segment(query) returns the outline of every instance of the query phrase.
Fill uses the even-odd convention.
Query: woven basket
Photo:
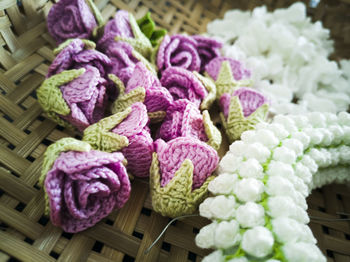
[[[45,16],[52,5],[49,0],[0,0],[0,108],[1,112],[0,127],[0,261],[118,261],[198,261],[209,252],[196,247],[194,238],[199,229],[208,223],[206,219],[195,217],[184,219],[173,224],[148,254],[143,254],[170,220],[152,211],[147,181],[135,179],[132,183],[132,195],[126,206],[119,211],[113,213],[94,227],[78,234],[68,234],[53,226],[44,215],[44,197],[43,190],[37,186],[44,152],[49,144],[63,137],[71,136],[79,138],[79,134],[62,128],[44,117],[40,107],[36,100],[35,90],[41,83],[54,56],[52,50],[55,44],[46,29]],[[165,0],[160,1],[118,0],[95,0],[105,19],[112,17],[117,9],[125,9],[140,17],[150,10],[156,23],[165,28],[171,33],[186,31],[190,34],[204,32],[209,21],[223,15],[225,11],[232,8],[251,9],[258,5],[265,4],[271,9],[289,6],[294,1],[280,0],[239,0],[228,2],[218,0],[206,1],[187,1]],[[316,20],[322,20],[325,26],[331,29],[336,49],[333,59],[350,58],[350,0],[328,0],[320,2],[316,9],[309,8],[308,13]],[[312,220],[311,227],[318,241],[319,246],[330,261],[350,261],[350,223],[345,221]],[[336,212],[350,213],[350,190],[344,185],[331,185],[315,191],[308,199],[309,215],[326,218],[339,218]]]

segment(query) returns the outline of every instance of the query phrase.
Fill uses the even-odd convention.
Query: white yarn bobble
[[[264,184],[259,180],[252,178],[243,178],[243,179],[239,181],[235,184],[234,193],[239,200],[243,202],[246,202],[253,201],[253,202],[261,200],[261,195],[264,191]]]
[[[323,133],[319,130],[314,128],[306,128],[302,131],[306,133],[306,135],[310,137],[310,144],[313,145],[319,145],[322,141],[324,137]]]
[[[278,115],[274,117],[273,123],[281,124],[289,133],[291,133],[297,131],[299,131],[298,130],[295,123],[293,119],[287,116],[283,115]]]
[[[310,143],[310,138],[305,132],[301,131],[302,132],[294,132],[291,134],[291,138],[293,138],[299,140],[303,145],[303,150],[305,150],[309,147]]]
[[[239,175],[244,178],[263,178],[264,174],[263,173],[263,169],[261,165],[256,159],[252,158],[245,161],[243,162],[239,165],[238,170]]]
[[[229,151],[225,155],[220,161],[218,169],[219,173],[233,173],[236,171],[240,164],[243,160],[243,158],[238,156],[233,153]]]
[[[339,164],[340,158],[340,153],[338,149],[339,148],[329,148],[328,150],[331,155],[331,166],[335,166]]]
[[[232,174],[224,173],[218,176],[211,181],[208,186],[208,190],[212,193],[216,195],[217,194],[228,194],[232,193],[236,182],[237,182],[238,177],[236,174]]]
[[[282,124],[275,123],[271,123],[273,124],[268,125],[267,129],[273,132],[275,135],[280,141],[284,139],[290,135],[288,134],[290,134]]]
[[[322,145],[320,146],[324,146],[327,147],[333,144],[334,136],[334,134],[329,130],[327,129],[329,128],[320,128],[319,131],[321,131],[323,134],[323,138],[320,144]]]
[[[342,127],[343,131],[343,135],[342,140],[346,145],[350,145],[350,127],[348,126],[344,126]]]
[[[317,172],[318,168],[317,164],[316,164],[315,160],[314,160],[308,155],[304,155],[302,159],[300,160],[300,164],[301,163],[305,166],[309,168],[310,172],[313,174]]]
[[[249,144],[245,145],[245,149],[243,153],[243,155],[246,159],[253,158],[257,160],[261,163],[265,163],[270,156],[271,153],[269,149],[264,146],[260,143],[251,143],[253,144]]]
[[[340,144],[344,135],[344,132],[342,127],[336,124],[337,125],[332,125],[328,127],[328,131],[330,131],[333,135],[333,139],[332,143],[333,145],[337,145]]]
[[[300,178],[307,184],[309,184],[312,180],[312,175],[309,169],[310,168],[308,168],[300,162],[299,162],[294,165],[295,174],[296,175]]]
[[[256,131],[254,130],[248,130],[244,132],[241,135],[241,140],[246,143],[251,143],[256,141],[255,135],[256,137]]]
[[[247,203],[238,207],[236,211],[236,219],[242,228],[251,228],[257,226],[263,226],[265,223],[265,212],[263,206],[254,202],[247,202]]]
[[[229,151],[235,155],[236,156],[243,156],[243,152],[244,152],[247,145],[248,144],[246,144],[242,141],[238,140],[240,141],[236,141],[229,146]]]
[[[291,242],[292,243],[288,243],[282,247],[283,252],[285,257],[287,261],[292,262],[326,262],[326,259],[316,245],[310,243],[298,242],[295,243]]]
[[[230,221],[223,221],[219,223],[215,229],[214,239],[214,243],[217,248],[228,248],[236,245],[240,242],[241,238],[241,236],[239,232],[239,225],[236,220],[232,220]]]
[[[265,257],[271,253],[274,242],[274,239],[272,234],[267,228],[260,226],[253,228],[246,231],[243,235],[242,241],[241,244],[242,249],[248,254],[257,258],[261,258]]]
[[[310,123],[314,128],[322,128],[326,127],[326,118],[324,114],[320,112],[310,112],[312,113],[308,113],[307,116]]]
[[[294,151],[296,155],[297,156],[298,156],[302,155],[304,148],[304,147],[303,143],[296,139],[292,138],[290,139],[286,139],[282,141],[282,146],[286,147]]]
[[[276,148],[273,152],[273,158],[274,160],[283,162],[289,164],[293,164],[296,160],[297,155],[296,154],[294,151],[284,146]]]
[[[202,259],[202,262],[224,262],[225,260],[221,250],[219,250],[221,249],[217,250],[211,253],[207,256]]]
[[[236,202],[234,197],[232,196],[227,196],[219,195],[214,198],[211,202],[209,208],[213,218],[219,219],[226,220],[233,218],[235,215],[235,211]]]
[[[276,147],[280,142],[280,140],[276,137],[272,131],[264,129],[263,129],[256,131],[255,140],[256,141],[261,143],[265,146],[271,149],[272,148]]]
[[[245,256],[243,257],[233,258],[225,262],[249,262],[249,261]]]
[[[304,128],[311,127],[311,125],[307,116],[303,115],[299,114],[301,115],[289,115],[289,116],[295,123],[295,124],[299,130],[303,130]]]
[[[345,165],[349,165],[350,161],[350,147],[345,145],[339,147],[340,159],[340,163]]]
[[[337,115],[332,113],[326,112],[323,113],[326,118],[327,125],[329,126],[333,125],[337,125],[338,123],[338,119]]]
[[[338,115],[338,123],[343,126],[350,126],[350,114],[345,112],[340,112]]]
[[[331,153],[330,153],[325,149],[323,148],[319,149],[313,148],[306,154],[308,155],[314,160],[319,167],[320,168],[329,166],[331,163]]]
[[[208,197],[200,204],[199,209],[200,215],[209,219],[213,218],[213,215],[210,209],[211,203],[213,202],[214,198],[215,197]]]
[[[195,239],[196,245],[201,248],[212,248],[214,247],[214,243],[215,231],[218,225],[217,226],[217,222],[212,222],[212,223],[201,228]]]

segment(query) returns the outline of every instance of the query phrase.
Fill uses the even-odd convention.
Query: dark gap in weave
[[[5,90],[1,89],[0,90],[1,90],[1,94],[5,96],[7,94]]]
[[[327,257],[334,258],[334,256],[333,251],[327,249],[326,251]]]
[[[51,251],[49,255],[54,258],[57,259],[59,258],[60,254],[57,253],[53,251]]]
[[[0,198],[4,193],[4,191],[0,189]]]
[[[194,253],[190,251],[189,250],[188,256],[188,260],[195,262],[197,257],[198,256]]]
[[[147,216],[151,216],[151,212],[152,212],[150,209],[143,207],[141,211],[141,214],[143,214]]]
[[[336,198],[341,201],[343,200],[342,195],[338,194],[336,194]]]
[[[329,234],[329,230],[328,227],[324,226],[322,226],[322,229],[323,233],[328,235]]]
[[[21,261],[15,258],[12,257],[8,259],[7,262],[21,262]]]
[[[45,138],[45,139],[42,140],[42,144],[43,144],[47,146],[51,145],[53,143],[51,141]]]
[[[112,225],[111,226],[114,224],[112,220],[111,219],[107,219],[105,223],[108,225]]]
[[[193,232],[194,234],[198,234],[199,233],[199,229],[197,228],[193,228]]]
[[[326,212],[325,208],[321,207],[318,207],[318,211],[325,212]]]
[[[69,240],[72,239],[73,235],[72,233],[64,232],[63,232],[61,236]]]
[[[8,148],[12,150],[16,147],[14,145],[10,143],[10,144],[7,145]]]
[[[41,115],[40,114],[37,118],[37,120],[41,121],[42,122],[46,119]]]
[[[344,234],[346,239],[346,240],[350,240],[350,234]]]
[[[37,182],[33,187],[38,190],[42,189],[41,188]]]
[[[166,250],[164,251],[170,252],[171,248],[171,245],[168,243],[167,242],[163,242],[162,245],[161,249]]]
[[[219,122],[214,125],[219,129],[221,129],[222,126],[221,123],[220,124]]]
[[[143,234],[135,231],[131,234],[134,236],[142,240],[143,238]]]
[[[298,97],[294,96],[293,95],[292,103],[298,104],[297,103],[299,99]]]
[[[37,96],[36,91],[34,91],[30,93],[30,96],[36,99],[37,101]]]
[[[21,177],[19,175],[12,171],[10,171],[11,175],[12,175],[18,178]]]
[[[80,135],[75,135],[74,137],[79,140],[82,140],[82,136]]]
[[[125,255],[122,261],[123,262],[134,262],[135,260],[136,259],[127,255]]]
[[[102,242],[96,241],[92,249],[94,251],[98,253],[101,253],[102,249],[104,245]]]
[[[6,231],[6,230],[8,227],[8,225],[4,223],[0,223],[0,229],[4,231]]]
[[[38,223],[44,226],[46,226],[49,221],[49,218],[47,216],[43,215],[42,215],[39,220]]]
[[[29,135],[31,132],[30,130],[26,129],[25,128],[24,132]]]
[[[4,115],[3,118],[4,118],[11,123],[13,122],[13,119],[8,116],[9,115]]]
[[[21,104],[18,104],[18,105],[22,110],[26,111],[28,109],[26,107]]]
[[[32,162],[36,161],[35,160],[35,158],[29,155],[25,158],[29,161]]]
[[[24,239],[25,242],[31,245],[34,243],[34,240],[31,239],[27,237]]]
[[[24,203],[20,202],[15,208],[17,211],[22,212],[23,210],[26,206]]]
[[[65,130],[63,129],[65,128],[59,125],[57,125],[56,128],[57,130],[61,131]]]

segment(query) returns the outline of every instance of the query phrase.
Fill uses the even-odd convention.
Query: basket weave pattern
[[[209,252],[196,247],[193,240],[199,228],[209,223],[206,219],[195,217],[184,219],[172,225],[148,254],[143,254],[170,220],[152,211],[147,181],[135,179],[132,183],[132,195],[125,207],[114,213],[91,229],[74,235],[65,233],[59,228],[54,227],[44,215],[44,191],[37,186],[44,152],[49,144],[67,136],[79,138],[79,134],[62,128],[44,117],[37,101],[35,91],[44,79],[49,65],[54,58],[53,52],[54,42],[47,32],[45,18],[53,3],[47,0],[5,0],[0,2],[0,149],[0,262],[16,259],[26,261],[133,261],[191,261],[198,261]],[[280,0],[222,1],[218,0],[206,1],[187,1],[165,0],[160,1],[118,0],[95,0],[96,4],[106,20],[113,16],[117,9],[125,9],[134,13],[137,19],[149,11],[157,24],[167,29],[171,34],[185,31],[191,34],[205,32],[208,21],[224,15],[225,11],[232,8],[251,9],[264,2],[271,9],[287,6],[295,1]],[[308,10],[313,19],[323,21],[325,26],[331,29],[336,49],[334,58],[350,57],[350,0],[327,0],[320,3],[317,8]],[[336,222],[320,221],[311,222],[311,228],[319,242],[319,246],[330,261],[350,261],[350,221]],[[350,190],[344,185],[332,185],[316,191],[309,198],[309,215],[328,218],[337,218],[336,212],[350,213]]]

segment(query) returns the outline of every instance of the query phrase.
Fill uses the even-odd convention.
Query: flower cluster
[[[350,114],[343,112],[338,114],[313,112],[301,115],[277,115],[271,123],[261,123],[257,125],[255,130],[250,130],[243,133],[240,140],[232,143],[229,151],[222,159],[219,165],[219,175],[208,186],[209,191],[217,196],[208,198],[200,205],[200,215],[212,219],[212,223],[202,228],[196,238],[197,246],[204,248],[213,248],[218,249],[202,261],[248,261],[260,259],[267,261],[311,261],[318,262],[326,260],[316,245],[316,241],[307,225],[309,218],[306,211],[307,207],[305,199],[314,188],[337,181],[341,182],[350,181],[349,171],[350,155]]]
[[[333,51],[333,43],[330,39],[329,29],[324,28],[320,21],[313,23],[306,15],[306,8],[303,3],[298,2],[285,9],[277,9],[272,12],[268,12],[266,6],[256,8],[252,11],[231,10],[226,13],[223,19],[217,19],[208,24],[208,34],[224,42],[223,52],[225,56],[243,61],[252,71],[252,77],[255,83],[254,87],[260,90],[272,100],[271,110],[277,114],[305,112],[309,111],[338,112],[347,110],[350,103],[349,79],[349,61],[340,61],[341,69],[335,61],[331,61],[327,58]],[[297,104],[291,103],[297,99]]]

